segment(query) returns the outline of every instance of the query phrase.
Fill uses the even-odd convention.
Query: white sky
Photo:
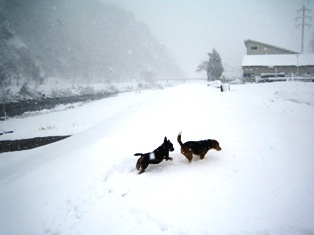
[[[113,3],[132,12],[137,20],[145,22],[150,28],[152,32],[166,47],[173,55],[188,77],[205,77],[206,73],[196,73],[195,71],[199,63],[204,60],[208,60],[208,53],[214,48],[220,53],[227,76],[242,75],[241,64],[243,55],[246,53],[245,49],[244,40],[251,39],[284,48],[296,51],[301,51],[301,27],[296,27],[297,22],[294,18],[298,16],[297,10],[301,8],[303,4],[313,11],[307,15],[314,16],[314,0],[196,0],[103,0],[104,2]],[[305,32],[304,53],[311,53],[310,41],[314,36],[314,25],[310,28],[306,27]]]

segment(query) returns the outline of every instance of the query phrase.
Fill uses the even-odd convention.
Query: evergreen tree
[[[221,58],[219,54],[216,50],[217,49],[213,49],[212,52],[213,53],[208,53],[209,57],[209,63],[208,61],[207,71],[208,81],[212,81],[215,80],[220,79],[221,76],[224,70],[224,67],[223,69]]]
[[[217,49],[213,49],[212,52],[213,53],[208,53],[209,57],[209,61],[202,61],[201,64],[199,64],[196,70],[198,72],[200,72],[204,70],[207,74],[207,77],[208,81],[212,81],[215,80],[220,79],[221,76],[224,70],[224,67],[223,69],[221,58],[219,54],[216,50]]]

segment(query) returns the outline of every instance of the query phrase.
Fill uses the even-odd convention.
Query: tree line
[[[114,5],[104,3],[100,0],[56,0],[52,1],[34,0],[0,0],[0,86],[21,85],[29,81],[40,85],[48,77],[53,77],[78,81],[83,83],[119,81],[137,79],[171,77],[169,78],[183,77],[183,72],[163,44],[156,39],[145,23],[137,21],[132,13]]]

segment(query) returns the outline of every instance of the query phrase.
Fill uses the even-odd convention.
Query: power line
[[[302,8],[297,10],[297,14],[299,15],[301,11],[301,16],[295,17],[295,18],[297,22],[300,18],[302,21],[302,23],[296,24],[297,29],[300,25],[302,27],[301,36],[301,53],[305,52],[304,51],[304,30],[305,26],[311,27],[310,26],[312,25],[306,22],[307,20],[310,21],[311,21],[312,17],[305,14],[308,13],[308,15],[311,11],[311,9],[306,8],[303,4],[303,6]]]

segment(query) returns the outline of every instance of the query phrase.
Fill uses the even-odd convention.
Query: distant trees
[[[173,59],[167,50],[154,36],[146,24],[137,21],[132,13],[113,5],[97,0],[70,0],[66,1],[62,0],[47,1],[37,0],[0,0],[0,68],[4,73],[5,85],[22,84],[26,82],[38,84],[42,83],[44,78],[53,77],[67,79],[85,83],[99,81],[105,82],[115,80],[119,81],[140,78],[149,79],[183,77],[183,72]],[[155,72],[140,74],[148,69]]]
[[[43,77],[41,74],[41,70],[38,63],[36,62],[36,58],[30,51],[21,41],[15,34],[12,25],[5,15],[3,9],[0,12],[0,87],[5,87],[10,85],[14,85],[12,81],[16,81],[15,85],[19,86],[22,79],[28,82],[33,81],[37,84],[41,84],[43,81]],[[10,4],[7,5],[0,1],[0,8],[10,8]]]
[[[207,77],[208,81],[212,81],[215,80],[220,79],[224,69],[222,65],[222,61],[220,56],[216,49],[214,49],[213,48],[212,53],[208,53],[209,57],[209,59],[208,61],[204,61],[199,64],[196,70],[198,72],[200,72],[204,70],[207,74]]]
[[[0,112],[0,117],[3,116],[5,121],[6,117],[7,119],[6,110],[6,104],[10,102],[11,100],[11,93],[10,89],[5,89],[4,87],[0,87],[0,103],[1,107]]]
[[[18,49],[12,49],[7,51],[11,54],[10,55],[6,55],[1,58],[0,63],[0,87],[5,87],[9,85],[15,85],[19,86],[21,82],[29,82],[27,83],[33,82],[37,85],[43,84],[44,77],[41,73],[41,69],[36,63],[33,57],[26,48],[20,48]]]

